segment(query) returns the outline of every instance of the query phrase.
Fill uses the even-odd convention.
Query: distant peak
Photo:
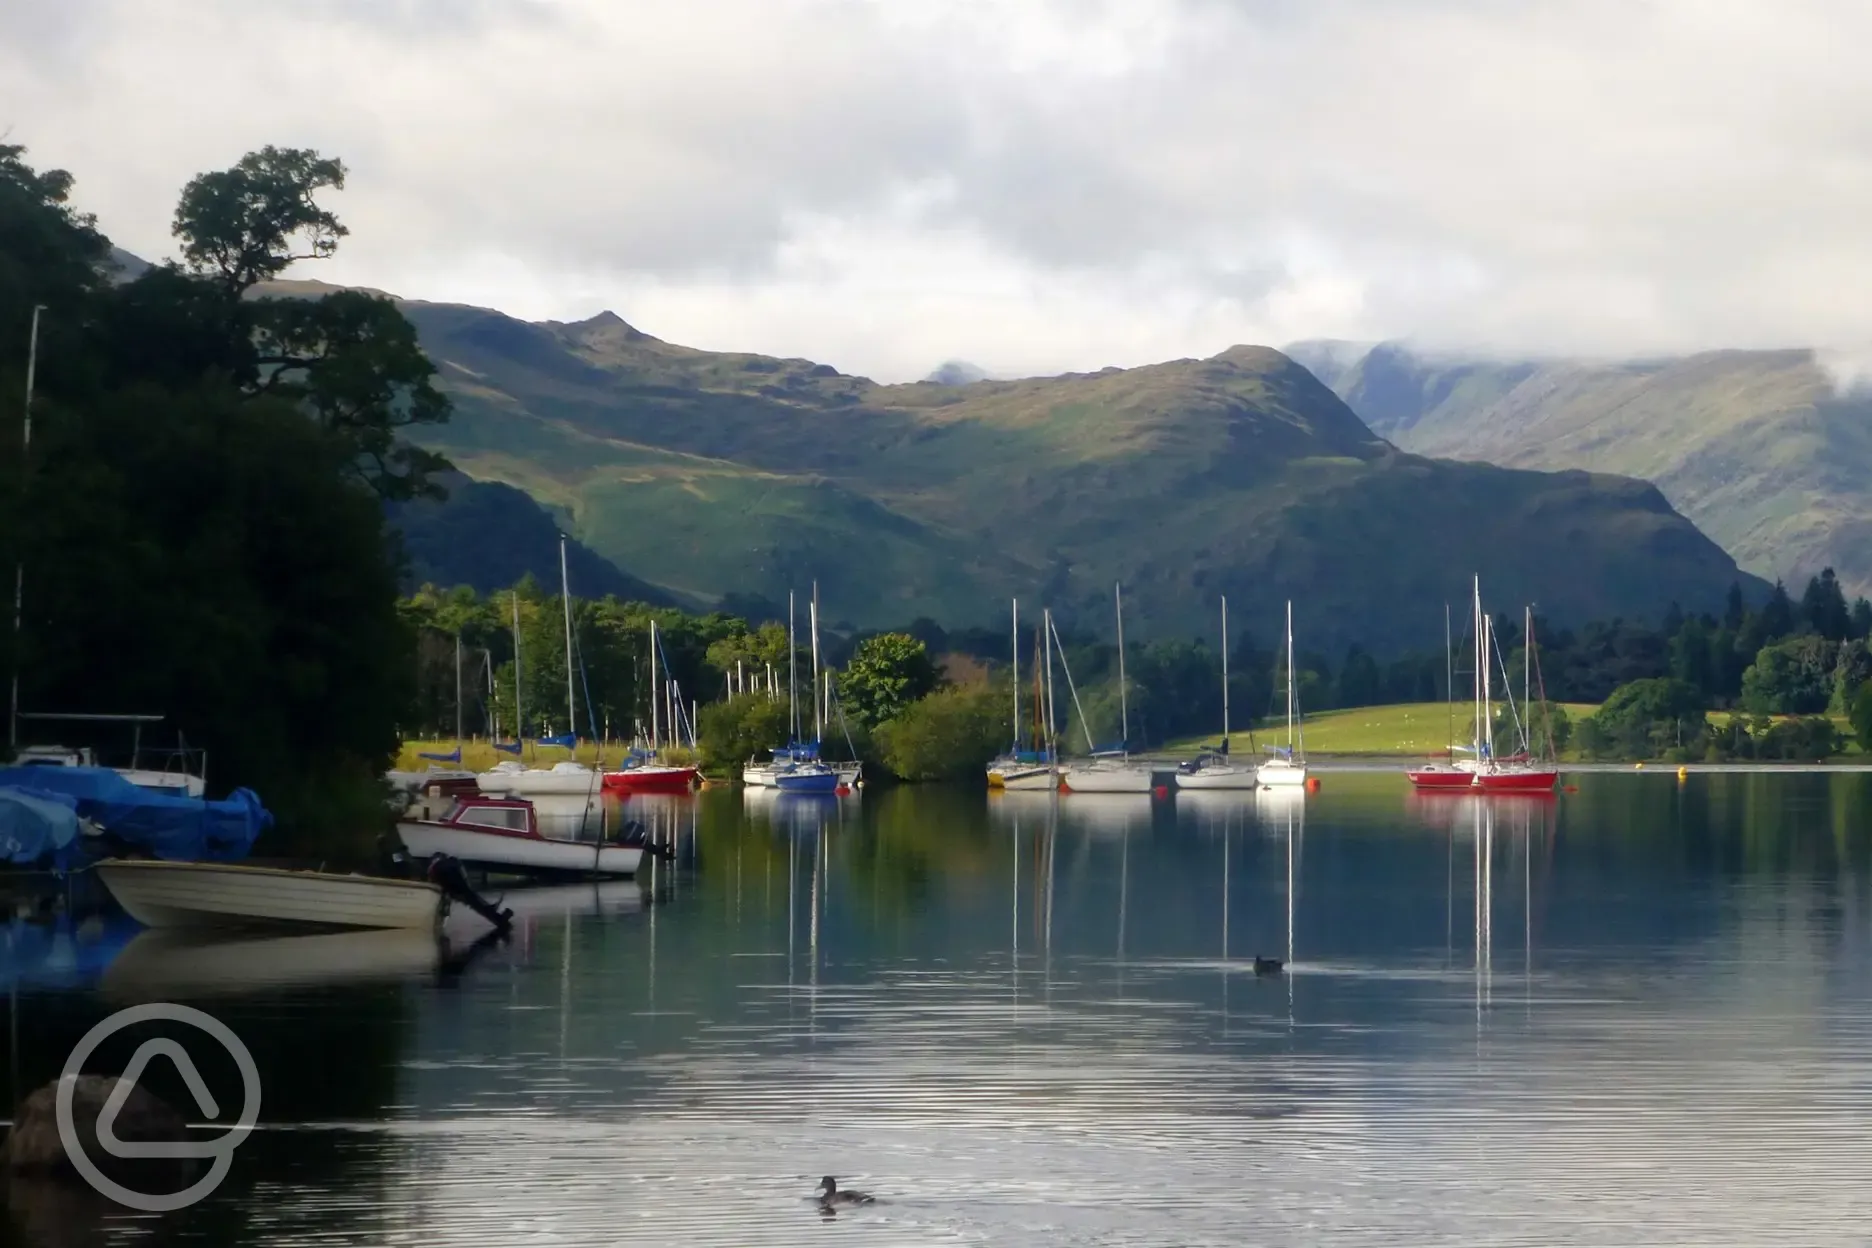
[[[582,339],[627,342],[656,341],[653,337],[635,328],[614,312],[607,309],[585,320],[568,324],[567,329]]]
[[[988,372],[978,366],[963,360],[952,359],[945,362],[923,380],[942,385],[966,385],[990,379]]]
[[[1291,366],[1292,361],[1276,349],[1264,346],[1236,344],[1210,358],[1212,362],[1229,364],[1235,367],[1257,371],[1264,371]]]

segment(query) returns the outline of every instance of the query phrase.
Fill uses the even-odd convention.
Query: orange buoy
[[[1306,786],[1307,791],[1316,793],[1320,791],[1321,787],[1321,782],[1317,776],[1307,778]]]
[[[1563,787],[1563,792],[1568,793],[1576,793],[1579,791],[1577,785],[1570,784]]]
[[[834,792],[838,796],[849,796],[852,790],[848,785],[839,785]]]
[[[1169,793],[1168,786],[1162,785],[1156,785],[1152,790],[1153,796],[1160,799],[1168,797]]]

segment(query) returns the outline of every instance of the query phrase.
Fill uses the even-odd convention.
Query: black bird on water
[[[1256,955],[1253,962],[1254,973],[1258,976],[1266,976],[1282,974],[1284,967],[1284,962],[1278,959],[1268,958]]]
[[[835,1177],[829,1175],[822,1178],[819,1194],[820,1209],[829,1211],[838,1208],[874,1203],[874,1198],[866,1192],[839,1190]]]

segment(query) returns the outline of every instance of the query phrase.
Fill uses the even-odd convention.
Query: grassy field
[[[1444,750],[1451,743],[1450,712],[1445,703],[1416,703],[1346,709],[1309,714],[1305,721],[1305,743],[1308,754],[1424,756]],[[1215,735],[1172,743],[1164,748],[1169,752],[1187,752],[1206,742],[1214,743]],[[1574,723],[1598,710],[1591,704],[1563,704]],[[1265,732],[1257,732],[1257,742],[1264,745],[1284,737],[1284,726],[1277,725]],[[1466,705],[1457,705],[1455,738],[1462,738]],[[1238,750],[1247,745],[1245,732],[1237,731],[1235,745]]]

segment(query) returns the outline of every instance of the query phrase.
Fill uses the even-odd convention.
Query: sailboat
[[[651,736],[648,752],[633,747],[618,770],[605,772],[601,780],[606,791],[620,793],[688,793],[700,775],[695,767],[670,764],[657,761],[661,746],[658,704],[668,691],[658,683],[658,659],[662,649],[657,624],[653,618],[649,626],[649,679],[652,721]],[[681,741],[673,723],[670,728],[672,741]],[[666,655],[662,655],[665,678],[669,667]]]
[[[1478,576],[1473,584],[1472,617],[1475,635],[1474,736],[1471,747],[1452,746],[1453,750],[1466,749],[1472,756],[1447,765],[1431,764],[1410,770],[1407,775],[1416,788],[1499,793],[1549,793],[1557,783],[1558,769],[1551,758],[1536,760],[1530,758],[1525,724],[1521,751],[1507,759],[1496,758],[1493,737],[1492,661],[1500,661],[1493,645],[1493,627],[1481,604]],[[1529,701],[1534,642],[1530,607],[1526,613],[1527,643],[1524,649],[1524,710]]]
[[[1520,709],[1521,749],[1516,755],[1506,759],[1492,758],[1477,771],[1477,788],[1484,793],[1550,793],[1558,781],[1558,768],[1551,755],[1551,733],[1543,748],[1544,758],[1533,759],[1531,745],[1531,678],[1534,661],[1534,641],[1531,607],[1525,609],[1525,628],[1523,696]],[[1508,697],[1512,706],[1512,692]]]
[[[1199,790],[1254,789],[1258,787],[1257,770],[1254,765],[1233,762],[1230,758],[1230,698],[1228,668],[1229,635],[1226,596],[1221,601],[1222,653],[1222,740],[1219,748],[1180,766],[1177,776],[1177,788]]]
[[[527,796],[546,794],[593,794],[599,786],[599,772],[568,758],[548,768],[528,768],[516,760],[504,761],[476,777],[477,786],[485,793]],[[577,743],[573,678],[572,628],[566,556],[566,536],[560,534],[560,555],[567,670],[566,680],[568,731],[561,736],[541,739],[539,744],[574,750]],[[516,699],[518,703],[518,667],[516,661]]]
[[[771,762],[759,763],[751,760],[744,766],[743,780],[749,787],[778,789],[783,792],[828,794],[837,792],[842,783],[840,773],[819,760],[818,730],[810,743],[800,740],[802,725],[797,693],[798,658],[795,628],[795,599],[789,593],[788,633],[789,646],[788,677],[791,738],[787,746],[773,749]],[[813,683],[818,686],[816,585],[812,607]],[[815,692],[814,720],[823,718],[819,694]]]
[[[1092,748],[1090,760],[1062,766],[1062,785],[1071,791],[1085,793],[1150,793],[1152,786],[1152,772],[1148,766],[1131,761],[1128,754],[1128,695],[1125,665],[1121,587],[1115,586],[1118,652],[1118,669],[1121,706],[1121,739],[1115,748]]]
[[[1286,607],[1286,635],[1285,642],[1287,743],[1285,747],[1267,747],[1275,754],[1260,765],[1257,776],[1261,788],[1303,787],[1307,780],[1307,769],[1304,755],[1303,730],[1297,730],[1297,685],[1295,668],[1291,599]]]
[[[1032,748],[1024,749],[1021,714],[1019,650],[1020,642],[1018,599],[1012,602],[1013,742],[1009,752],[991,761],[987,767],[987,783],[991,789],[1048,790],[1058,786],[1051,750],[1041,725],[1042,687],[1039,665],[1040,637],[1036,636],[1035,651]]]

